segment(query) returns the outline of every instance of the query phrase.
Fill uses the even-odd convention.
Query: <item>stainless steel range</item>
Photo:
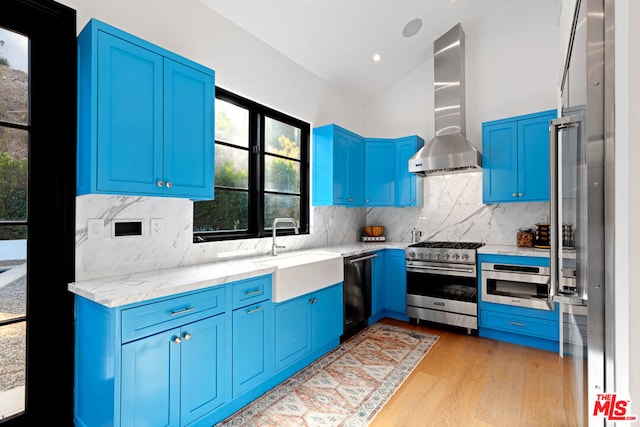
[[[407,315],[413,320],[418,321],[423,320],[467,329],[467,334],[477,330],[477,297],[478,293],[477,272],[477,249],[484,244],[475,242],[448,242],[426,241],[410,245],[405,251],[407,271]]]

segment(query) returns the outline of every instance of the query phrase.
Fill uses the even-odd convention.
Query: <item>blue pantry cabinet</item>
[[[363,138],[343,128],[333,124],[313,129],[313,171],[312,175],[313,185],[312,202],[314,206],[321,206],[330,205],[360,207],[364,205],[365,195],[364,159],[365,147]]]
[[[536,201],[549,201],[549,122],[557,116],[556,109],[542,112],[482,123],[483,196],[483,204],[493,203]]]
[[[78,88],[78,146],[77,195],[93,193],[178,197],[197,199],[213,199],[214,137],[214,103],[215,77],[214,71],[92,18],[78,37],[78,61],[79,65]]]

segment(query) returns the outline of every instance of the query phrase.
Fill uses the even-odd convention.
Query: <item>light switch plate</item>
[[[88,240],[95,240],[104,239],[104,219],[88,219]]]

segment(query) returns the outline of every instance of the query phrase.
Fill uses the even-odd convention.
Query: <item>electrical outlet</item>
[[[151,219],[150,222],[150,236],[153,237],[157,237],[160,235],[162,219]]]
[[[104,239],[104,219],[88,219],[88,240],[95,240]]]

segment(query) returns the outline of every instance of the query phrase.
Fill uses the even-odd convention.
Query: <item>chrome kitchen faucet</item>
[[[295,234],[299,234],[299,232],[296,221],[292,218],[275,218],[272,225],[272,241],[273,239],[272,248],[272,255],[275,256],[277,255],[277,249],[285,248],[285,246],[278,246],[276,243],[276,227],[278,223],[289,223],[293,224],[293,227]]]

